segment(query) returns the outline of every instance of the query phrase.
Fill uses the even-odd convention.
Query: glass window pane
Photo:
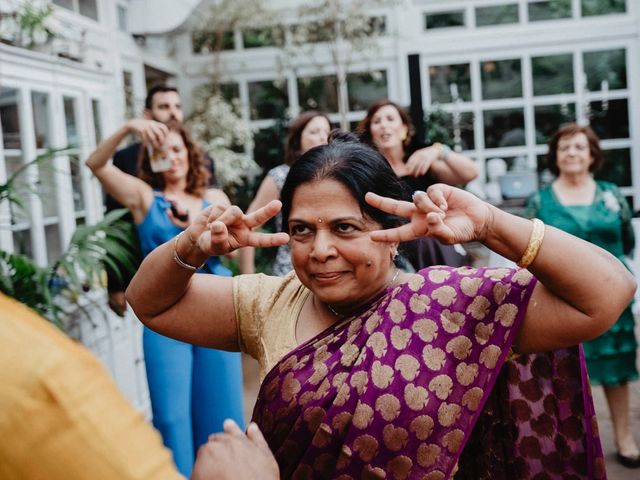
[[[571,103],[572,104],[550,105],[538,106],[534,107],[536,144],[546,144],[550,138],[559,128],[562,125],[576,120],[575,109],[575,104]]]
[[[49,116],[49,98],[47,94],[36,92],[32,92],[32,107],[35,133],[36,147],[39,148],[50,148]]]
[[[309,22],[302,24],[297,24],[292,26],[292,40],[295,45],[310,43],[331,42],[335,37],[334,32],[335,26],[329,21],[325,22]]]
[[[254,133],[253,139],[254,145],[253,153],[255,162],[259,165],[266,171],[278,165],[283,163],[284,155],[284,145],[283,140],[286,135],[286,128],[284,123],[279,122],[270,127],[261,129]]]
[[[518,172],[520,173],[525,172],[532,172],[532,170],[527,164],[527,158],[525,154],[516,156],[500,157],[505,163],[507,168],[507,172],[515,173]],[[490,178],[488,170],[485,174],[486,181],[488,182],[498,180]],[[490,160],[498,157],[491,157],[486,160]]]
[[[507,5],[502,5],[483,7],[477,7],[475,11],[476,17],[476,26],[498,25],[503,24],[518,23],[519,21],[518,4],[509,4]]]
[[[239,84],[234,82],[230,82],[228,83],[221,83],[219,86],[221,95],[227,102],[232,103],[239,101],[240,96],[239,89]]]
[[[582,15],[585,16],[602,15],[618,13],[626,13],[626,0],[582,0]]]
[[[286,81],[259,81],[257,82],[249,82],[248,86],[249,92],[250,113],[252,120],[261,119],[280,118],[284,116],[289,103]]]
[[[524,114],[523,109],[517,108],[513,109],[506,109],[488,110],[483,112],[485,145],[488,148],[504,147],[525,145]]]
[[[387,82],[387,74],[385,70],[371,72],[353,73],[347,75],[347,83],[349,110],[351,111],[366,110],[371,104],[377,100],[388,97]]]
[[[193,53],[210,53],[216,51],[219,40],[219,34],[206,31],[199,31],[197,30],[192,33],[192,49]],[[221,37],[222,46],[221,46],[220,50],[233,50],[235,46],[234,35],[233,31],[223,31]]]
[[[95,138],[96,145],[102,141],[102,125],[101,108],[99,100],[93,98],[91,102],[92,108],[92,114],[94,130]]]
[[[78,0],[79,6],[79,13],[84,16],[97,20],[98,18],[97,8],[97,4],[96,0]]]
[[[52,3],[65,8],[73,10],[73,0],[52,0]]]
[[[571,18],[572,14],[571,7],[571,0],[548,0],[544,1],[540,1],[530,2],[528,5],[528,11],[529,21],[540,21],[567,18]]]
[[[603,102],[599,101],[590,103],[590,120],[591,126],[601,139],[624,138],[629,138],[629,124],[628,103],[626,99],[620,99]]]
[[[58,224],[53,224],[45,226],[45,231],[47,250],[47,258],[52,259],[59,258],[62,252],[61,241],[60,236],[60,232]]]
[[[48,157],[39,163],[38,168],[38,179],[37,193],[41,201],[43,210],[43,215],[45,218],[50,217],[56,217],[59,215],[58,204],[58,199],[56,193],[56,182],[55,178],[56,168],[54,164],[54,160],[49,154]]]
[[[23,172],[15,181],[14,185],[17,196],[22,202],[24,209],[13,202],[10,207],[11,211],[11,223],[16,224],[30,221],[28,209],[29,209],[29,197],[31,190],[28,186],[26,172]],[[6,172],[7,177],[9,177],[20,169],[23,165],[23,160],[21,156],[11,156],[7,155],[5,158]]]
[[[128,32],[128,19],[127,10],[126,6],[121,4],[117,4],[117,22],[119,31]]]
[[[275,27],[271,28],[249,29],[242,32],[243,42],[244,48],[275,47],[281,47],[284,43],[284,31],[279,27]]]
[[[573,65],[573,54],[562,54],[549,56],[537,57],[532,57],[533,87],[534,95],[548,95],[574,92]]]
[[[14,89],[4,88],[0,88],[0,122],[2,129],[2,134],[3,144],[5,149],[21,149],[20,126],[18,104],[18,91]]]
[[[79,138],[78,137],[78,133],[76,116],[75,111],[75,101],[73,98],[65,97],[63,101],[64,107],[65,121],[66,129],[67,145],[77,147]]]
[[[80,171],[80,164],[78,156],[74,155],[69,157],[72,187],[73,193],[74,211],[82,211],[85,207],[82,186],[82,181]]]
[[[522,88],[521,63],[520,59],[507,59],[509,60],[489,61],[481,62],[481,69],[482,91],[483,99],[492,99],[522,97]]]
[[[429,30],[443,28],[465,26],[464,10],[456,10],[447,12],[429,13],[425,13],[425,29]]]
[[[331,75],[329,76],[322,76],[302,78],[297,79],[299,103],[301,110],[319,110],[325,112],[338,112],[337,83],[337,78]]]
[[[33,258],[33,250],[31,240],[30,228],[25,230],[14,231],[13,235],[14,249],[14,253],[24,255],[30,258]]]
[[[135,102],[133,84],[133,77],[131,72],[123,70],[123,92],[125,103],[125,118],[135,118]]]
[[[429,66],[429,72],[431,99],[431,103],[449,103],[455,101],[452,94],[457,93],[460,100],[467,101],[471,101],[471,89],[470,64],[452,64],[454,65]]]
[[[630,149],[626,148],[621,149],[605,150],[603,152],[604,162],[602,167],[595,175],[596,178],[612,182],[622,187],[632,186],[631,157]]]
[[[426,120],[426,142],[431,143],[438,142],[446,144],[452,147],[459,146],[464,150],[471,150],[475,148],[474,137],[474,116],[472,112],[460,112],[456,114],[439,110],[429,111]]]
[[[584,70],[587,77],[587,88],[591,91],[595,91],[602,90],[604,81],[608,82],[608,89],[623,89],[627,88],[627,78],[625,49],[618,49],[614,50],[593,51],[584,53]]]

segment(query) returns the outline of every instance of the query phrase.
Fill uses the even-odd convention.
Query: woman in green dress
[[[604,248],[621,260],[633,250],[635,241],[631,221],[631,209],[615,184],[594,179],[592,173],[602,164],[602,156],[598,137],[590,127],[572,123],[564,126],[558,130],[549,142],[548,167],[556,176],[555,181],[530,197],[527,204],[527,216],[540,218],[544,222]],[[630,430],[629,403],[629,382],[637,379],[636,355],[637,343],[634,333],[634,318],[630,305],[611,329],[600,337],[583,344],[584,353],[591,383],[603,386],[613,420],[618,461],[629,468],[640,468],[640,452]]]

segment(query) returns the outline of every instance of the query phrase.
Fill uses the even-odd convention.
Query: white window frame
[[[576,104],[576,117],[579,121],[584,116],[583,105],[586,100],[600,100],[604,96],[599,92],[591,92],[585,94],[579,72],[583,72],[582,57],[584,52],[604,50],[625,49],[627,66],[627,88],[610,92],[607,97],[609,100],[626,99],[629,107],[629,137],[624,139],[601,140],[603,150],[629,148],[631,153],[632,185],[620,187],[624,195],[633,195],[636,209],[640,206],[640,169],[634,159],[640,151],[640,137],[634,134],[634,125],[638,125],[640,121],[638,109],[632,108],[637,102],[640,81],[638,77],[638,62],[631,61],[639,55],[632,40],[589,43],[584,41],[574,45],[561,45],[521,48],[516,51],[507,53],[498,48],[480,53],[428,57],[425,53],[421,58],[421,68],[423,83],[423,105],[431,105],[431,95],[428,74],[429,67],[456,64],[470,64],[472,100],[460,104],[460,111],[474,113],[474,149],[463,152],[476,160],[481,171],[478,182],[482,186],[485,182],[485,162],[490,158],[526,155],[528,168],[535,169],[538,155],[547,153],[547,145],[536,145],[535,137],[534,107],[544,105],[556,105],[563,102]],[[573,55],[574,81],[574,93],[542,96],[534,96],[531,58],[535,57],[569,53]],[[481,100],[481,80],[480,65],[483,61],[507,59],[519,58],[521,62],[523,97],[509,99]],[[525,126],[525,146],[486,149],[484,142],[484,121],[482,115],[484,111],[496,108],[520,108],[524,110]],[[455,106],[450,103],[441,105],[444,111],[451,112]]]
[[[53,184],[57,201],[57,215],[45,218],[40,197],[34,193],[30,194],[28,210],[33,259],[40,266],[47,266],[52,259],[47,258],[45,226],[58,222],[61,249],[66,248],[76,227],[76,219],[79,215],[85,218],[87,224],[93,224],[102,217],[102,200],[95,193],[100,191],[92,184],[90,171],[82,164],[94,147],[95,143],[93,136],[93,117],[85,113],[91,108],[90,98],[87,93],[77,89],[63,89],[31,82],[19,82],[7,80],[2,82],[1,88],[17,90],[22,162],[35,158],[42,150],[36,149],[36,144],[32,105],[32,93],[36,92],[48,95],[48,122],[50,147],[54,149],[67,146],[63,101],[65,97],[74,99],[74,108],[80,142],[78,152],[81,187],[85,205],[81,212],[74,212],[73,195],[69,159],[67,155],[57,155],[53,161],[54,171]],[[3,202],[0,211],[0,248],[15,253],[13,238],[14,228],[10,228],[11,220],[8,202]],[[11,152],[0,147],[0,180],[6,181],[6,155]],[[28,173],[31,182],[37,182],[39,174],[35,165]]]

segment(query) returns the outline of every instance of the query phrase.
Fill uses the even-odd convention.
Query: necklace
[[[333,308],[330,304],[326,303],[325,304],[332,314],[338,318],[342,318],[346,316],[345,314],[341,314]],[[395,282],[400,272],[400,270],[396,268],[396,271],[392,279],[385,285],[384,290],[385,290]]]

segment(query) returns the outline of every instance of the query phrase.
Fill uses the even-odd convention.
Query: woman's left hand
[[[476,240],[483,241],[491,224],[492,216],[491,207],[485,202],[470,193],[460,189],[443,184],[436,184],[428,188],[427,192],[415,192],[413,196],[413,202],[402,201],[380,196],[370,192],[366,194],[365,199],[370,205],[383,211],[410,219],[408,223],[399,227],[371,232],[371,237],[374,241],[393,242],[409,241],[424,236],[430,236],[445,244],[452,244]]]
[[[410,175],[416,177],[421,176],[427,173],[435,161],[436,162],[439,158],[440,152],[437,146],[430,146],[428,147],[422,148],[416,151],[410,156],[405,165],[408,170]]]

